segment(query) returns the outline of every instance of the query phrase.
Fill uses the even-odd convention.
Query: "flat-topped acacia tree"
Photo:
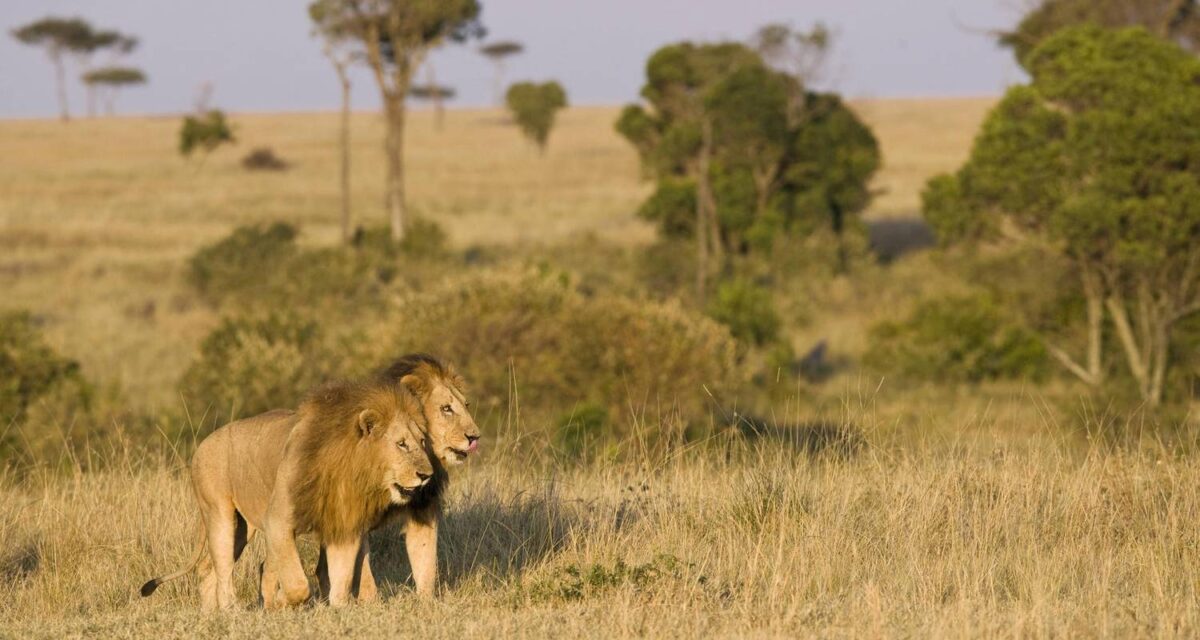
[[[506,102],[518,126],[527,138],[536,144],[540,152],[544,154],[557,112],[568,105],[566,92],[558,82],[551,81],[543,83],[523,82],[512,85],[506,93]]]
[[[70,117],[66,88],[65,67],[63,59],[64,54],[72,54],[84,51],[92,45],[94,33],[90,25],[80,18],[68,18],[46,17],[13,30],[12,35],[20,42],[27,45],[43,48],[54,67],[61,121],[69,121]]]
[[[462,42],[483,36],[484,31],[479,19],[481,8],[478,0],[324,0],[321,13],[313,16],[319,31],[354,40],[362,48],[383,100],[387,131],[384,147],[386,163],[387,202],[392,238],[397,241],[403,239],[409,220],[406,203],[403,153],[406,104],[415,75],[430,50],[446,42]]]
[[[103,67],[86,73],[81,77],[84,83],[103,95],[107,115],[113,115],[116,94],[123,88],[145,84],[148,78],[140,69],[129,67]]]
[[[495,68],[494,79],[494,100],[497,105],[502,105],[505,96],[504,89],[505,63],[506,59],[524,52],[524,45],[520,42],[508,40],[492,42],[480,47],[479,52],[493,62]]]

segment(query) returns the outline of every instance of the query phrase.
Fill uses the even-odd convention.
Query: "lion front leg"
[[[334,607],[341,607],[349,603],[360,552],[360,538],[354,538],[350,541],[327,545],[324,549],[327,561],[329,592],[329,604]]]
[[[423,597],[432,597],[435,592],[437,577],[437,535],[439,510],[435,507],[410,515],[406,527],[406,546],[417,594]]]

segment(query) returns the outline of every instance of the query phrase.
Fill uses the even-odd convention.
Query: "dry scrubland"
[[[193,508],[178,456],[111,450],[106,471],[0,479],[0,636],[309,636],[313,635],[534,636],[852,636],[957,637],[1132,636],[1195,637],[1200,631],[1197,607],[1200,472],[1189,456],[1151,444],[1111,448],[1072,429],[1050,389],[997,384],[973,388],[899,387],[845,367],[823,385],[800,384],[769,413],[784,423],[822,419],[856,425],[867,442],[854,456],[804,455],[783,441],[724,440],[703,448],[627,455],[620,465],[603,466],[528,459],[539,444],[515,435],[531,431],[514,415],[454,483],[443,541],[444,594],[435,602],[416,602],[395,531],[377,535],[385,603],[339,611],[317,608],[270,616],[254,610],[205,617],[196,612],[195,583],[183,581],[144,601],[135,594],[143,579],[185,561],[192,543]],[[175,118],[135,118],[86,122],[0,122],[0,307],[32,309],[55,347],[82,362],[86,374],[144,409],[178,402],[172,386],[217,318],[183,283],[184,259],[241,223],[279,219],[300,224],[306,244],[329,244],[336,240],[335,119],[332,114],[242,115],[234,117],[241,143],[196,166],[174,155]],[[414,116],[409,150],[412,205],[445,226],[455,247],[498,246],[536,262],[543,254],[602,246],[632,251],[652,240],[653,231],[632,214],[645,191],[632,150],[611,131],[616,109],[568,109],[542,160],[495,111],[451,111],[445,132],[434,132],[425,113]],[[886,163],[870,219],[878,228],[906,234],[925,177],[961,163],[989,100],[871,101],[856,106],[881,138]],[[960,287],[929,252],[919,252],[814,285],[781,304],[799,351],[825,338],[835,361],[855,361],[871,322],[896,316],[924,295]],[[355,116],[355,203],[358,216],[381,222],[378,119],[369,113]],[[284,174],[246,174],[236,162],[252,146],[268,145],[297,166]],[[250,571],[263,551],[256,542],[240,569],[243,602],[252,598]],[[639,452],[636,433],[623,446]]]

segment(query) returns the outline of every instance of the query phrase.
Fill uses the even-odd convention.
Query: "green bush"
[[[77,362],[60,355],[47,345],[32,316],[25,311],[0,313],[0,425],[23,424],[32,404],[61,389],[70,388],[85,402],[88,394],[88,386],[84,380]]]
[[[219,110],[211,110],[202,115],[185,117],[179,133],[179,150],[182,156],[189,157],[195,150],[202,150],[205,154],[210,153],[222,144],[236,142],[232,127],[228,124],[225,114]]]
[[[742,278],[726,282],[720,284],[707,310],[709,316],[728,327],[735,338],[749,345],[760,346],[775,343],[779,337],[781,322],[773,304],[771,291]]]
[[[230,235],[214,244],[202,248],[190,259],[188,280],[202,296],[211,301],[216,301],[237,293],[260,294],[268,283],[266,275],[279,271],[299,252],[296,243],[297,229],[291,225],[278,222],[268,225],[251,225],[239,227],[233,230]]]
[[[204,408],[202,413],[219,422],[232,418],[253,415],[272,409],[294,407],[307,389],[320,382],[347,374],[346,362],[353,356],[345,345],[327,346],[325,334],[316,323],[289,312],[273,312],[266,315],[225,319],[201,344],[199,356],[185,373],[181,385],[188,404]]]
[[[723,327],[674,303],[659,303],[599,293],[587,296],[554,274],[497,273],[459,278],[425,292],[410,295],[400,306],[399,332],[391,341],[391,352],[426,351],[444,356],[464,371],[480,404],[480,416],[505,404],[515,390],[524,416],[532,412],[550,420],[590,401],[607,408],[614,433],[628,433],[630,408],[646,409],[651,420],[677,414],[684,420],[698,422],[707,412],[706,386],[715,392],[732,391],[740,381],[735,361],[735,343]]]
[[[1011,321],[990,298],[982,296],[961,296],[928,301],[918,305],[905,320],[880,322],[871,329],[865,364],[880,373],[919,380],[980,382],[985,380],[1018,379],[1041,380],[1048,374],[1050,363],[1045,347],[1036,335]]]
[[[608,409],[602,404],[590,402],[580,404],[560,417],[554,435],[554,443],[557,449],[568,458],[575,459],[584,458],[595,452],[594,448],[603,438],[609,422]]]

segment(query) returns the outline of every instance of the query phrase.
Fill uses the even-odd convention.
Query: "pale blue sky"
[[[508,80],[556,78],[564,84],[574,104],[619,104],[636,99],[646,57],[660,45],[683,39],[746,39],[758,25],[777,20],[803,27],[821,19],[839,34],[830,73],[833,87],[853,97],[992,95],[1022,78],[1007,51],[999,50],[983,31],[1013,25],[1019,18],[1015,0],[484,0],[483,18],[491,38],[523,40],[528,51],[509,62]],[[234,111],[332,109],[339,103],[336,81],[316,42],[310,37],[305,0],[0,0],[0,117],[54,116],[56,110],[51,67],[42,52],[22,46],[7,34],[16,26],[48,14],[85,17],[99,27],[120,29],[140,36],[143,45],[128,61],[148,71],[151,85],[125,92],[117,103],[119,111],[143,113],[188,111],[199,86],[208,81],[215,87],[213,105]],[[475,107],[491,103],[492,67],[472,46],[449,46],[433,55],[439,80],[456,87],[460,96],[453,104]],[[356,75],[355,107],[371,108],[379,101],[368,74]],[[82,113],[84,102],[78,83],[72,83],[71,110]]]

